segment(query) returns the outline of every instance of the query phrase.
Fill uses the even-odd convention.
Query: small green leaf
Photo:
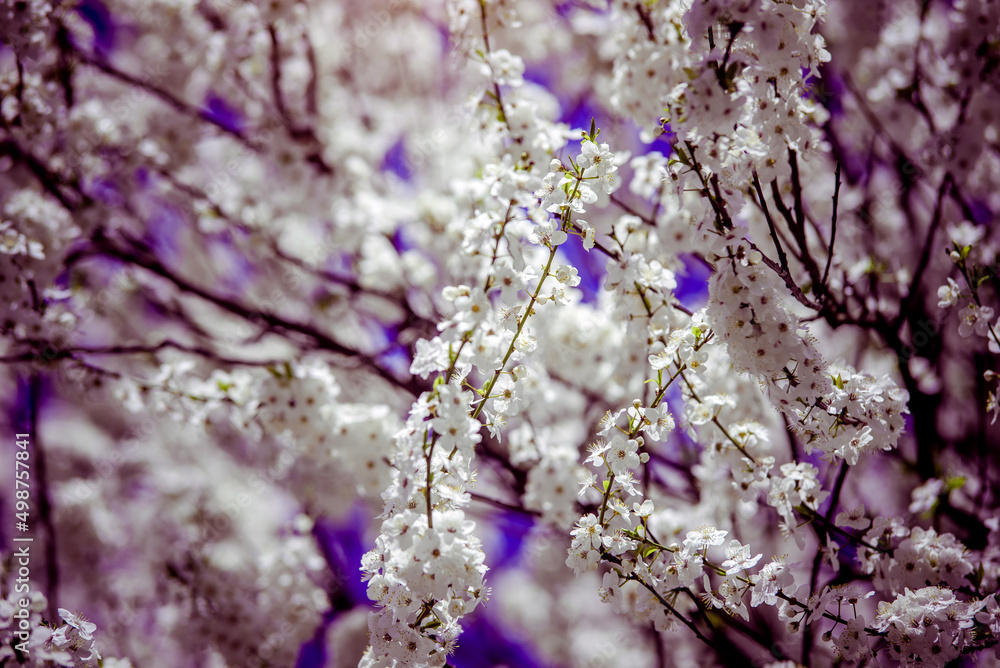
[[[978,590],[980,587],[984,578],[985,572],[984,568],[982,563],[980,563],[977,570],[972,573],[967,574],[966,576],[972,583],[974,587]]]
[[[963,487],[966,481],[966,478],[962,476],[957,476],[946,479],[946,493]]]
[[[840,374],[835,377],[831,376],[834,385],[839,389],[844,390],[845,386]]]

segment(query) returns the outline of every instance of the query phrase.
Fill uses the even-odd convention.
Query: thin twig
[[[827,282],[831,265],[836,235],[838,214],[839,198],[839,192],[841,184],[841,164],[837,161],[835,176],[835,191],[833,195],[833,207],[831,225],[831,235],[826,264],[824,270],[821,286],[825,298],[828,293]]]
[[[328,335],[307,324],[291,321],[276,314],[252,308],[232,299],[211,292],[177,275],[162,264],[156,257],[151,254],[123,248],[99,230],[94,236],[95,246],[105,253],[126,261],[162,277],[172,283],[180,290],[198,297],[251,322],[259,323],[279,333],[296,333],[311,339],[321,348],[358,360],[380,377],[394,385],[416,396],[424,389],[423,384],[414,379],[407,381],[401,380],[380,365],[370,356],[338,342]]]
[[[808,298],[794,280],[788,271],[782,268],[765,254],[752,242],[748,242],[752,248],[761,254],[762,261],[766,265],[779,276],[788,288],[795,299],[808,308],[820,311],[824,308],[822,305]]]
[[[783,249],[776,230],[770,211],[763,193],[759,177],[755,169],[753,175],[754,184],[758,197],[760,205],[768,225],[769,231],[772,238],[778,254],[781,270],[787,274],[789,273],[787,257]]]
[[[75,49],[76,54],[80,61],[97,69],[123,82],[141,89],[165,102],[181,113],[207,122],[236,139],[249,148],[256,151],[260,148],[243,133],[228,126],[216,118],[206,110],[190,104],[172,93],[140,79],[82,51]]]
[[[33,362],[48,363],[68,358],[76,359],[76,355],[112,356],[125,355],[153,354],[166,349],[175,349],[182,352],[208,358],[225,365],[240,366],[273,366],[282,364],[280,360],[249,360],[224,357],[209,349],[180,343],[170,340],[164,340],[157,344],[141,345],[116,345],[101,347],[88,347],[82,346],[63,348],[53,348],[50,343],[42,341],[33,341],[29,343],[45,345],[41,350],[37,348],[14,355],[0,357],[0,363]]]
[[[628,576],[624,576],[626,580],[632,580],[637,582],[644,587],[672,614],[695,634],[697,638],[714,650],[716,649],[715,645],[701,632],[693,622],[686,619],[654,588],[633,573]]]
[[[893,324],[894,328],[898,329],[908,314],[913,301],[917,296],[921,280],[930,259],[931,250],[934,239],[943,219],[943,204],[946,192],[951,182],[951,174],[947,173],[942,180],[938,190],[936,203],[932,219],[916,266],[907,293],[900,303],[899,311]]]
[[[802,192],[797,161],[797,153],[789,148],[789,158],[791,169],[791,177],[793,194],[794,222],[791,213],[784,203],[778,188],[776,179],[772,183],[772,193],[776,204],[788,223],[793,236],[800,251],[800,258],[813,284],[813,292],[817,291],[820,280],[819,269],[809,251],[805,225],[805,217],[802,196]]]
[[[501,509],[533,516],[541,516],[540,512],[535,510],[529,509],[525,507],[509,503],[481,495],[474,492],[469,492],[472,499]]]
[[[496,100],[500,118],[506,127],[509,135],[513,138],[513,132],[504,109],[500,88],[493,73],[492,64],[490,61],[491,51],[487,22],[486,9],[486,0],[480,0],[479,4],[480,8],[481,26],[484,43],[486,61],[491,73],[491,79],[493,86],[493,91]]]
[[[67,184],[63,178],[51,170],[38,158],[27,149],[23,148],[13,140],[0,142],[0,155],[7,154],[26,165],[45,190],[58,200],[67,211],[73,212],[87,200],[74,183]],[[80,195],[80,201],[74,201],[62,187],[70,189],[74,194]]]

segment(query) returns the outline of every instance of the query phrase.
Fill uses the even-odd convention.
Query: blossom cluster
[[[0,664],[83,665],[456,667],[483,661],[525,666],[944,665],[1000,657],[997,417],[1000,413],[1000,287],[995,212],[1000,210],[1000,5],[989,0],[585,0],[298,1],[0,0],[0,379],[10,433],[33,435],[8,487],[35,534],[38,579],[26,609],[0,577]],[[16,647],[19,609],[29,610],[30,653]]]
[[[0,662],[15,661],[18,665],[93,668],[100,665],[115,668],[132,668],[130,660],[102,656],[97,648],[98,638],[97,625],[78,613],[58,607],[58,620],[47,619],[46,614],[49,609],[47,598],[38,591],[25,592],[24,581],[15,586],[15,568],[6,573],[10,563],[18,561],[8,554],[3,557],[3,584],[0,589],[4,595],[0,600]]]

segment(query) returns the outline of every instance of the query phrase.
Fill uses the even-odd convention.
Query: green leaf
[[[596,126],[596,118],[592,117],[590,128],[589,137],[591,141],[595,140],[598,133]]]
[[[946,493],[950,492],[954,490],[962,488],[966,482],[966,478],[962,476],[957,476],[946,479]]]
[[[845,386],[840,374],[835,377],[831,376],[834,385],[839,389],[844,390]]]
[[[602,484],[603,492],[607,492],[609,485],[610,480],[605,479]]]
[[[740,65],[735,62],[728,66],[725,72],[726,79],[731,85],[734,80],[739,70]]]
[[[978,590],[980,587],[984,578],[985,573],[984,568],[982,563],[980,563],[977,570],[972,573],[965,575],[972,583],[974,587]]]

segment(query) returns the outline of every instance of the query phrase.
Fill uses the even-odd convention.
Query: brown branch
[[[642,2],[636,2],[634,5],[641,22],[647,31],[648,38],[652,41],[656,42],[655,29],[651,19],[649,11]]]
[[[0,142],[0,154],[8,154],[26,166],[40,183],[43,188],[59,201],[67,211],[72,212],[87,199],[74,184],[67,184],[63,178],[51,170],[28,150],[23,148],[11,139]],[[79,200],[75,201],[64,191],[63,186],[69,188],[75,195],[79,196]]]
[[[328,335],[307,324],[288,320],[274,313],[258,310],[230,298],[215,294],[183,278],[166,267],[153,254],[132,248],[124,248],[106,236],[103,231],[98,230],[93,239],[95,246],[104,253],[138,266],[173,283],[180,290],[198,297],[248,321],[266,325],[270,330],[283,335],[298,334],[310,339],[321,349],[356,359],[389,383],[416,396],[426,388],[415,378],[405,381],[396,377],[369,355],[353,349],[340,343]]]
[[[841,183],[841,164],[837,161],[835,176],[835,191],[832,198],[833,203],[833,207],[831,223],[831,236],[828,250],[827,259],[821,283],[821,287],[823,291],[824,300],[829,294],[827,283],[832,260],[837,228],[837,224],[839,200],[839,194]]]
[[[77,359],[75,355],[88,356],[107,356],[153,354],[168,349],[173,349],[190,354],[207,358],[222,364],[233,366],[275,366],[281,364],[281,360],[248,360],[228,358],[204,347],[187,345],[169,339],[156,344],[116,345],[98,347],[76,346],[61,348],[54,348],[51,342],[43,341],[22,341],[32,345],[32,349],[18,354],[0,357],[0,363],[37,362],[45,364],[65,359]]]
[[[789,273],[788,262],[777,233],[770,211],[763,193],[759,177],[755,169],[753,175],[753,179],[756,192],[758,196],[759,204],[763,212],[768,225],[769,231],[772,238],[778,254],[781,270],[787,274]]]
[[[801,197],[802,193],[797,164],[797,156],[794,151],[788,150],[792,173],[792,178],[794,217],[784,202],[777,185],[777,180],[772,181],[772,195],[776,205],[788,224],[793,237],[800,252],[799,258],[810,277],[815,292],[820,281],[819,269],[809,251],[808,242],[806,235],[804,211]]]
[[[306,53],[310,68],[310,76],[306,88],[306,99],[307,111],[311,117],[315,118],[318,114],[318,68],[316,52],[307,32],[303,36],[306,47]]]
[[[312,128],[308,127],[296,127],[287,106],[281,87],[281,61],[280,44],[276,27],[272,22],[268,27],[271,43],[270,57],[271,75],[271,86],[276,108],[283,124],[292,138],[298,140],[306,140],[313,143],[319,143]],[[307,92],[315,93],[315,76],[310,82],[311,91]]]
[[[93,67],[118,80],[141,89],[165,102],[176,110],[188,116],[202,120],[216,127],[226,134],[235,138],[244,145],[255,151],[260,151],[260,146],[253,142],[243,133],[229,127],[213,117],[208,110],[190,104],[172,93],[153,84],[142,80],[133,75],[123,71],[100,59],[92,56],[74,48],[74,52],[82,62]]]
[[[747,240],[753,250],[755,250],[761,254],[762,260],[766,265],[780,277],[795,299],[808,308],[818,311],[822,311],[823,307],[821,304],[808,298],[801,289],[795,282],[789,272],[781,267],[760,250],[754,243]]]
[[[488,60],[491,54],[486,12],[486,2],[482,0],[479,2],[481,22],[481,26],[484,43],[484,50],[487,60],[487,64],[490,69],[494,95],[496,100],[500,118],[506,127],[509,135],[514,138],[513,132],[504,109],[500,88],[493,73],[492,65]]]
[[[522,506],[509,503],[481,495],[470,491],[470,495],[473,500],[493,506],[501,509],[533,516],[542,516],[539,511],[529,509]]]
[[[943,179],[938,189],[937,198],[933,215],[910,285],[905,296],[900,303],[899,311],[893,323],[894,328],[898,329],[909,313],[912,302],[917,296],[921,280],[929,262],[933,241],[944,217],[942,215],[945,195],[952,181],[951,173],[947,173]]]

